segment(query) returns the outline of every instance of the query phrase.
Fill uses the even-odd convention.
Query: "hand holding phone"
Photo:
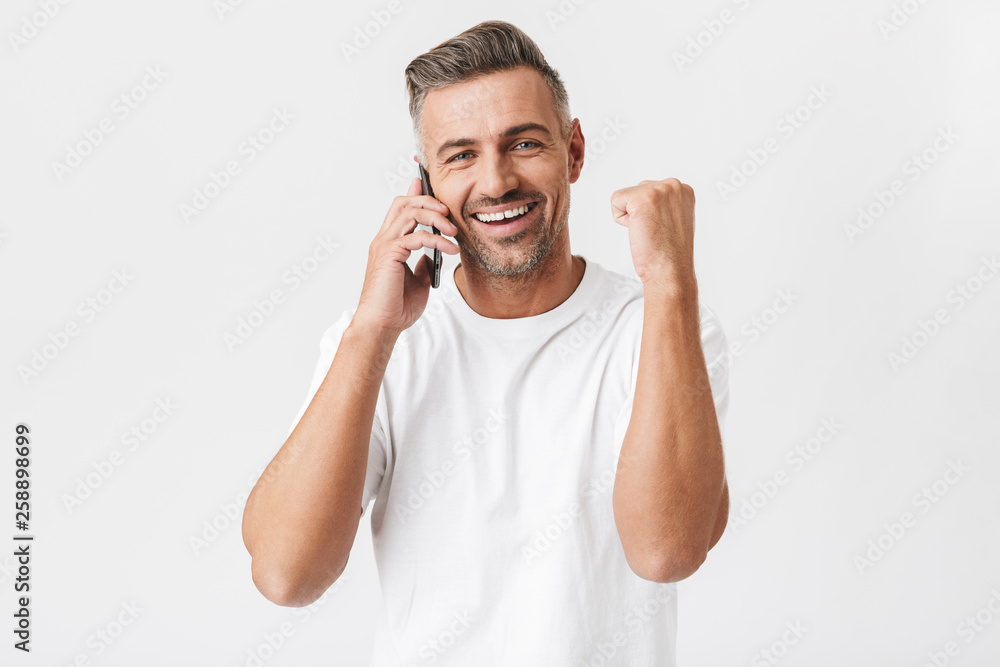
[[[432,263],[431,274],[431,284],[433,288],[438,288],[440,284],[441,269],[442,263],[442,254],[440,249],[425,247],[424,251]],[[423,192],[424,195],[434,196],[429,180],[429,175],[422,165],[418,163]],[[430,226],[429,229],[434,234],[439,235],[442,233],[436,227]],[[428,230],[428,226],[418,224],[417,226]]]
[[[461,254],[457,244],[445,238],[444,234],[455,235],[459,230],[448,217],[449,209],[443,202],[423,193],[423,186],[420,179],[412,179],[406,194],[394,199],[378,232],[369,247],[368,260],[362,292],[351,326],[360,325],[372,331],[382,331],[397,335],[419,319],[427,303],[434,262],[431,258],[421,268],[419,259],[416,270],[409,269],[408,262],[412,252],[420,249],[435,248],[440,252]],[[437,228],[416,233],[416,225]]]
[[[457,235],[458,229],[448,216],[451,212],[443,202],[422,192],[423,186],[418,178],[413,178],[404,195],[394,198],[379,230],[368,249],[368,264],[365,270],[365,280],[351,326],[362,326],[370,332],[385,332],[396,336],[418,320],[426,307],[430,289],[433,261],[420,258],[415,269],[411,271],[408,261],[415,250],[430,248],[453,255],[461,254],[458,245],[443,235]],[[417,225],[437,228],[436,234],[426,230],[416,230]]]

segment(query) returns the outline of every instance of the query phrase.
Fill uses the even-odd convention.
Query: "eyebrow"
[[[509,137],[529,131],[536,131],[541,132],[551,138],[552,134],[545,126],[535,122],[522,123],[522,124],[510,127],[503,132],[502,136]],[[460,138],[450,140],[441,145],[437,153],[438,158],[448,149],[473,145],[477,143],[476,139],[468,138]]]

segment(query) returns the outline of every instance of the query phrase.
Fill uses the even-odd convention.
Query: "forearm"
[[[264,595],[276,603],[294,607],[310,603],[339,577],[347,562],[359,524],[370,437],[380,385],[397,336],[374,331],[357,329],[352,324],[345,332],[329,370],[298,424],[260,477],[247,500],[243,520],[243,539],[252,558],[253,581]]]
[[[632,415],[622,445],[613,494],[615,520],[630,566],[646,579],[676,581],[690,575],[702,563],[708,550],[718,541],[726,522],[723,506],[728,500],[720,431],[701,344],[697,291],[692,282],[681,289],[646,289],[642,336]]]

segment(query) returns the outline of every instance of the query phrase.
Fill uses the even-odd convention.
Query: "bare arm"
[[[644,578],[665,583],[682,580],[697,570],[721,536],[728,519],[728,487],[725,477],[720,431],[700,339],[698,303],[695,287],[673,292],[646,292],[639,366],[632,415],[623,443],[613,494],[615,519],[630,568]]]
[[[305,606],[316,600],[344,571],[358,529],[369,444],[379,389],[397,335],[350,325],[344,334],[329,371],[292,433],[263,473],[247,499],[242,526],[244,542],[252,558],[252,579],[265,598],[283,606]]]
[[[414,272],[405,264],[411,252],[433,247],[454,255],[460,251],[456,244],[425,230],[413,231],[418,224],[432,225],[449,234],[458,230],[444,215],[449,211],[443,203],[421,193],[421,179],[413,179],[406,196],[396,197],[371,245],[362,296],[351,323],[344,332],[331,366],[301,419],[253,488],[244,509],[242,529],[245,546],[252,557],[251,574],[256,586],[266,598],[282,606],[304,606],[313,602],[343,573],[358,530],[371,432],[380,386],[398,336],[419,318],[427,303],[431,283],[428,258],[424,257]]]

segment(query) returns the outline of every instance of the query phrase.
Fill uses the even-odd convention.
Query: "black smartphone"
[[[440,280],[442,263],[442,253],[439,249],[425,247],[424,252],[430,259],[432,263],[431,275],[433,288],[438,288],[440,284]],[[427,172],[422,165],[418,163],[418,166],[423,190],[423,194],[434,197]],[[437,235],[442,234],[436,227],[424,225],[418,223],[418,227],[426,229]]]

